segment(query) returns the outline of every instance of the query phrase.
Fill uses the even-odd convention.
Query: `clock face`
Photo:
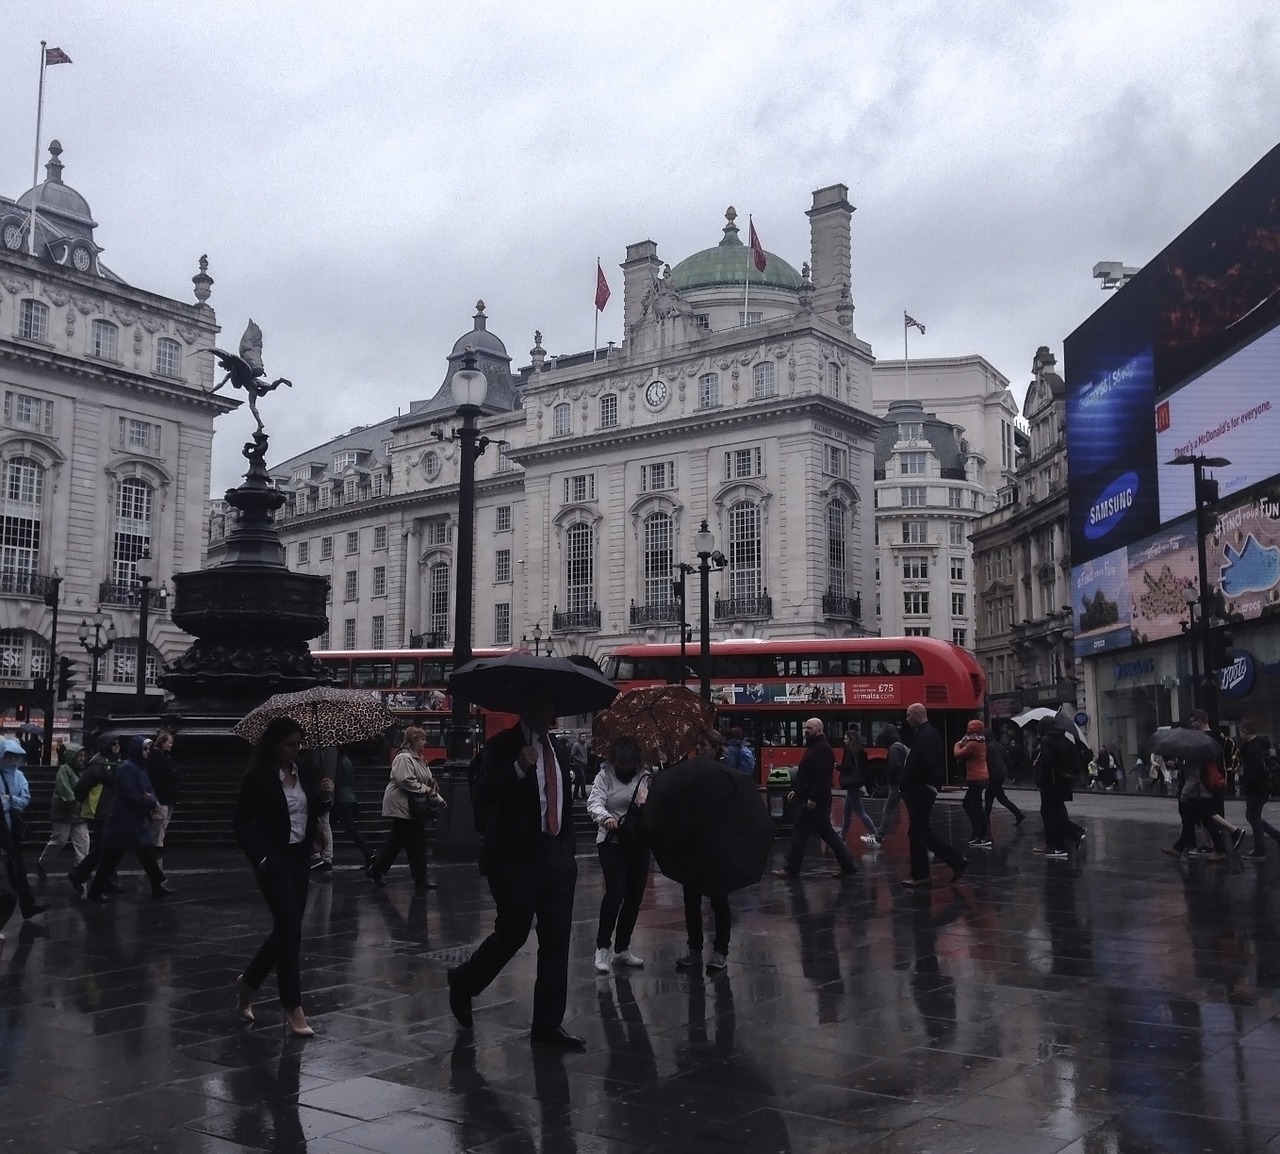
[[[668,389],[664,380],[656,379],[647,386],[644,394],[646,403],[653,409],[659,408],[667,401]]]
[[[21,247],[23,236],[23,231],[21,226],[12,223],[5,226],[3,230],[3,244],[8,249],[16,251]]]
[[[72,254],[72,261],[76,269],[82,272],[86,272],[90,268],[91,262],[91,257],[89,251],[82,247],[77,247]]]

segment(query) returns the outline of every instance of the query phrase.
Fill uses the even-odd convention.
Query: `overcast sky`
[[[615,296],[601,319],[600,341],[621,340],[621,262],[627,243],[651,237],[670,264],[718,241],[727,204],[753,216],[764,245],[798,267],[809,256],[806,211],[813,188],[844,181],[854,205],[855,330],[883,358],[901,357],[904,308],[928,327],[912,340],[912,356],[980,353],[1011,379],[1021,400],[1037,345],[1053,348],[1105,298],[1089,274],[1098,259],[1143,265],[1278,140],[1280,21],[1275,0],[1055,2],[677,3],[296,2],[192,4],[45,0],[0,13],[0,189],[14,197],[30,186],[40,39],[67,52],[75,63],[47,70],[43,149],[54,136],[64,145],[65,180],[89,199],[107,265],[136,286],[188,300],[199,254],[208,252],[223,345],[234,349],[249,315],[264,329],[267,372],[293,378],[295,391],[263,401],[275,461],[433,394],[443,377],[445,356],[480,299],[517,365],[525,363],[536,327],[551,354],[591,347],[595,258],[600,255]],[[219,419],[213,491],[235,483],[251,419],[245,411]]]

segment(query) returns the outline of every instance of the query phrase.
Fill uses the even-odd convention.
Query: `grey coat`
[[[587,803],[588,815],[598,824],[597,844],[603,843],[608,835],[603,823],[610,817],[620,822],[630,806],[640,781],[650,775],[642,770],[629,782],[621,782],[616,775],[612,766],[606,763],[601,768],[594,779]]]
[[[397,755],[392,764],[389,782],[384,792],[382,816],[404,820],[411,820],[408,799],[409,794],[425,795],[436,793],[438,788],[427,763],[407,749],[402,749]]]

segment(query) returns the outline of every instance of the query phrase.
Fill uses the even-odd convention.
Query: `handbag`
[[[617,831],[619,843],[631,847],[642,847],[646,844],[642,826],[642,805],[637,804],[636,799],[640,788],[652,775],[642,772],[638,777],[628,808],[619,822]]]
[[[421,824],[425,824],[434,819],[438,806],[438,802],[434,795],[423,793],[407,793],[408,808],[411,819]]]

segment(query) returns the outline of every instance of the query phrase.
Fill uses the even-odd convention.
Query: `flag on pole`
[[[595,298],[595,306],[598,312],[603,311],[611,295],[611,291],[598,260],[597,265],[597,278]]]
[[[46,66],[50,66],[60,64],[69,64],[73,62],[68,54],[60,48],[56,47],[45,49],[45,62]]]
[[[762,272],[766,269],[767,261],[766,256],[752,220],[749,215],[749,245],[752,254],[753,262],[758,271]]]
[[[925,334],[925,326],[916,320],[904,311],[904,324],[905,328],[909,328],[913,327],[919,330],[922,336]]]

